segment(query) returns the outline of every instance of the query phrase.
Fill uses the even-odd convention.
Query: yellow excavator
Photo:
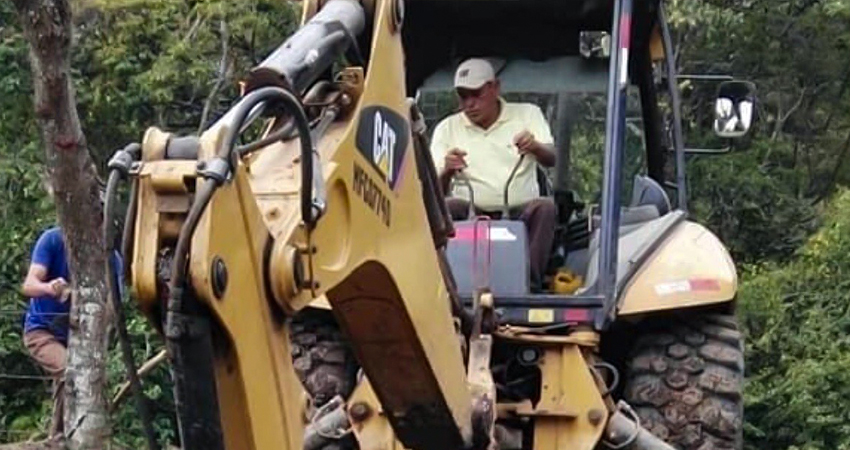
[[[687,217],[685,154],[729,151],[684,149],[679,86],[663,4],[655,0],[304,0],[300,28],[241,81],[242,93],[227,113],[199,135],[177,135],[152,126],[139,142],[117,151],[108,167],[133,184],[122,242],[127,281],[142,310],[168,343],[181,443],[183,449],[312,450],[327,448],[374,450],[741,449],[743,348],[734,313],[737,279],[734,263],[717,237]],[[524,230],[513,221],[480,217],[452,222],[428,146],[429,125],[452,108],[451,76],[458,62],[467,57],[488,58],[497,67],[505,95],[540,98],[555,129],[559,161],[553,174],[540,171],[541,195],[552,195],[558,208],[557,237],[544,287],[529,288]],[[751,125],[754,91],[749,83],[728,79],[719,84],[713,131],[724,140],[744,136]],[[570,183],[570,154],[595,158],[591,198],[580,199],[576,177]]]

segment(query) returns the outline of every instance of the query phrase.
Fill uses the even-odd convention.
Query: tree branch
[[[198,13],[195,21],[190,28],[188,32],[184,37],[182,42],[187,42],[192,39],[197,31],[203,23],[203,14]]]
[[[143,364],[137,371],[137,375],[140,379],[144,377],[152,371],[162,363],[167,360],[167,350],[163,350]],[[126,397],[130,390],[130,381],[122,383],[113,399],[110,406],[110,412],[114,412]]]
[[[793,106],[783,115],[781,109],[781,101],[780,99],[779,111],[777,111],[777,118],[774,130],[771,136],[771,140],[774,141],[777,139],[781,131],[784,127],[785,123],[790,117],[800,106],[805,97],[807,90],[806,88],[803,88],[801,92],[799,97]]]
[[[816,205],[828,197],[837,180],[838,175],[850,150],[850,134],[849,132],[843,144],[843,147],[830,176],[829,180],[818,197],[812,201],[811,205]]]
[[[221,56],[217,78],[212,89],[207,98],[203,109],[198,130],[199,135],[205,127],[214,102],[227,78],[229,43],[229,35],[226,21],[222,18],[220,21],[221,45]]]

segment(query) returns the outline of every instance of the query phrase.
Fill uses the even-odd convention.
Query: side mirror
[[[714,120],[714,133],[718,136],[724,138],[736,138],[744,136],[750,130],[754,116],[755,98],[755,83],[744,81],[728,81],[720,84],[715,101]]]

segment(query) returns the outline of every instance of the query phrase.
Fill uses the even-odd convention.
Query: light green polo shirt
[[[530,131],[538,142],[552,145],[553,139],[549,126],[540,108],[533,104],[525,103],[509,103],[501,100],[502,107],[499,118],[489,129],[485,130],[472,123],[461,111],[442,120],[435,128],[432,139],[431,150],[438,172],[443,170],[445,156],[450,149],[457,148],[468,153],[465,157],[468,167],[464,170],[473,189],[476,206],[487,211],[500,211],[503,205],[505,185],[520,156],[513,142],[515,136],[524,130]],[[527,155],[511,183],[508,199],[509,206],[517,206],[539,197],[539,190],[536,177],[537,160],[531,155]],[[451,195],[458,198],[469,200],[468,188],[461,184],[455,187]]]

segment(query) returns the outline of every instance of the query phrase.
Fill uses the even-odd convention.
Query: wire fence
[[[6,368],[0,368],[0,382],[13,383],[17,382],[24,383],[32,382],[47,383],[52,382],[53,378],[38,369],[37,365],[33,360],[29,371],[25,366],[13,371]],[[4,428],[0,427],[0,443],[24,442],[46,438],[46,425],[41,424],[26,430]],[[21,325],[26,313],[26,309],[20,308],[0,308],[0,321],[8,323],[15,322]],[[31,358],[24,345],[21,341],[17,349],[6,349],[26,357]],[[42,313],[41,315],[47,317],[68,316],[70,313]],[[25,331],[20,328],[21,335]]]
[[[27,311],[24,310],[0,309],[0,316],[16,316],[23,317]],[[50,313],[46,312],[41,312],[37,315],[44,316],[66,316],[70,313],[64,312]]]
[[[53,379],[53,377],[47,375],[20,373],[10,373],[0,370],[0,380],[18,380],[41,381],[48,381]],[[26,313],[26,310],[20,309],[0,309],[0,318],[5,317],[14,317],[23,318]],[[50,316],[54,317],[59,316],[68,316],[70,313],[39,313],[43,316]],[[22,345],[19,351],[23,354],[27,354],[26,350]],[[3,429],[0,429],[0,433],[2,433]]]

